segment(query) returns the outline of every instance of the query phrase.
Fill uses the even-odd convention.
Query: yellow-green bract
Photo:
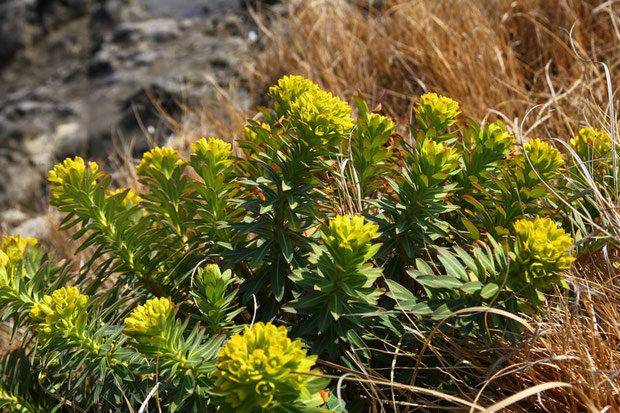
[[[62,201],[66,193],[66,186],[70,185],[90,191],[93,190],[96,184],[97,178],[101,176],[98,165],[94,162],[90,162],[86,163],[81,157],[77,156],[74,159],[68,158],[61,163],[57,164],[49,173],[48,181],[50,182],[52,189],[51,193],[52,201]]]
[[[282,404],[301,402],[312,397],[307,388],[308,381],[312,378],[308,374],[315,362],[317,356],[307,356],[299,340],[292,341],[288,338],[286,329],[282,326],[276,327],[270,323],[265,324],[258,322],[250,329],[247,325],[243,333],[232,336],[228,342],[219,352],[217,364],[217,379],[214,391],[222,396],[230,412],[255,412]]]
[[[456,118],[460,113],[458,102],[450,98],[432,93],[428,93],[421,96],[419,103],[414,108],[416,119],[422,128],[427,129],[433,126],[437,131],[441,131],[457,123]]]
[[[338,145],[343,138],[348,134],[355,124],[351,116],[351,109],[348,104],[332,94],[321,89],[315,84],[300,76],[286,76],[279,80],[276,86],[271,87],[269,93],[277,101],[276,111],[281,116],[285,116],[293,127],[297,128],[299,133],[307,142],[311,146],[325,146]]]
[[[89,297],[83,294],[75,287],[63,287],[53,292],[52,295],[45,295],[39,303],[35,304],[29,314],[29,316],[35,324],[37,330],[41,333],[44,338],[52,334],[56,334],[65,337],[71,335],[79,337],[84,337],[84,330],[87,316],[86,311]]]
[[[550,179],[560,173],[560,168],[564,165],[564,160],[561,153],[556,148],[541,140],[536,138],[529,141],[524,145],[527,154],[534,168],[540,175],[544,179]]]
[[[214,138],[207,139],[203,138],[190,145],[193,151],[193,155],[205,160],[209,160],[215,163],[226,161],[230,156],[232,152],[231,145],[220,139]]]
[[[582,160],[592,160],[590,159],[609,157],[611,154],[612,145],[611,138],[605,131],[589,127],[585,127],[579,130],[578,135],[570,140],[570,145],[572,147]]]
[[[157,147],[145,153],[141,161],[137,167],[137,170],[140,175],[149,176],[151,171],[158,171],[164,174],[168,178],[170,177],[175,167],[180,165],[184,165],[185,161],[179,159],[179,154],[177,150],[169,147]]]
[[[518,273],[522,272],[525,282],[541,290],[548,289],[551,285],[560,283],[560,272],[569,268],[575,258],[567,251],[573,244],[573,239],[551,219],[538,217],[533,219],[520,219],[514,225],[516,236],[516,260],[519,267]]]
[[[123,332],[127,336],[132,337],[140,341],[148,341],[155,337],[162,335],[165,331],[168,322],[173,312],[173,306],[170,300],[166,298],[154,298],[146,301],[145,305],[140,305],[131,312],[130,316],[125,319],[126,326]]]
[[[14,264],[22,260],[24,256],[26,249],[28,245],[32,246],[36,246],[38,243],[37,239],[29,237],[23,238],[19,234],[17,235],[5,236],[2,241],[0,245],[0,251],[5,252],[9,264]]]
[[[329,220],[329,225],[322,230],[321,234],[324,244],[333,250],[338,250],[344,253],[349,253],[356,256],[364,257],[363,261],[365,261],[377,251],[372,248],[371,241],[377,236],[378,228],[378,224],[366,222],[363,216],[355,216],[352,218],[347,215],[343,216],[339,215]]]

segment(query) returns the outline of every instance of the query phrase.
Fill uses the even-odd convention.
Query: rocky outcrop
[[[242,67],[249,57],[257,31],[250,33],[249,19],[242,6],[246,2],[229,0],[212,0],[208,1],[182,0],[172,2],[161,0],[0,0],[0,147],[0,222],[3,211],[19,208],[29,214],[44,204],[44,178],[52,165],[67,156],[82,154],[105,162],[105,154],[115,141],[121,143],[134,142],[135,156],[147,149],[150,142],[164,142],[174,131],[162,120],[161,109],[174,116],[180,113],[180,105],[208,104],[213,95],[211,81],[223,85],[233,81],[242,85],[245,81]]]

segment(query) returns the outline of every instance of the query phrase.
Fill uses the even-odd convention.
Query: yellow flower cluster
[[[29,314],[29,316],[35,324],[37,331],[41,333],[44,339],[53,334],[65,337],[69,336],[80,337],[85,337],[85,328],[87,316],[86,311],[89,297],[80,293],[76,287],[63,287],[54,291],[51,296],[45,295],[39,303],[35,304]]]
[[[77,155],[74,159],[66,158],[63,162],[56,165],[54,167],[49,173],[49,182],[54,186],[66,184],[73,176],[80,177],[85,176],[88,167],[93,174],[98,172],[99,166],[93,162],[88,162],[87,166],[83,159]]]
[[[293,126],[298,128],[300,135],[306,139],[311,146],[337,144],[348,134],[355,124],[351,116],[351,109],[348,104],[332,94],[321,89],[315,84],[300,76],[286,76],[279,80],[277,86],[270,87],[270,95],[275,98],[281,111],[280,115],[286,116]]]
[[[390,134],[394,131],[395,127],[393,120],[388,117],[382,115],[377,113],[367,112],[365,121],[370,130],[380,130]]]
[[[177,150],[169,147],[158,147],[144,153],[142,160],[137,167],[138,174],[146,176],[152,171],[160,171],[169,177],[176,166],[183,165],[184,161],[179,159],[179,154]]]
[[[416,114],[416,118],[422,127],[428,128],[433,127],[438,131],[442,131],[456,123],[456,117],[461,113],[458,102],[450,98],[432,93],[428,93],[421,96],[420,101],[414,108]]]
[[[521,219],[514,224],[516,235],[516,260],[518,273],[524,276],[525,282],[541,290],[547,289],[554,283],[560,283],[559,271],[569,269],[575,258],[567,251],[573,244],[573,239],[562,229],[557,226],[555,222],[548,218],[538,218],[531,219]]]
[[[39,242],[34,238],[22,238],[21,235],[4,236],[0,245],[0,287],[7,287],[14,288],[14,283],[16,279],[18,264],[23,260],[26,250],[29,245],[32,247],[36,246]]]
[[[430,178],[435,177],[440,179],[444,179],[458,168],[459,164],[460,155],[456,149],[445,145],[442,143],[437,143],[430,139],[425,139],[420,150],[420,164],[422,172]]]
[[[303,77],[298,75],[288,75],[279,79],[277,85],[271,86],[269,89],[269,95],[270,95],[277,100],[283,102],[292,102],[305,93],[310,92],[316,92],[321,90],[318,85]]]
[[[355,216],[352,218],[347,215],[343,216],[339,215],[330,219],[328,226],[324,227],[321,234],[324,243],[328,248],[335,259],[341,259],[345,261],[349,264],[353,264],[367,261],[376,252],[376,248],[372,248],[372,241],[377,235],[378,229],[378,225],[374,223],[366,222],[363,216]]]
[[[570,140],[570,145],[572,147],[582,160],[589,160],[599,158],[607,158],[611,156],[612,143],[611,138],[605,131],[589,127],[583,127],[578,133],[578,135]]]
[[[256,132],[255,130],[256,126],[250,125],[246,125],[244,128],[244,135],[245,139],[250,141],[255,142],[258,140],[259,136]],[[272,127],[268,124],[260,121],[258,127],[269,133],[272,132]]]
[[[108,198],[114,197],[127,191],[125,196],[122,201],[122,208],[129,208],[133,206],[138,205],[141,200],[141,197],[135,193],[132,189],[122,188],[117,189],[109,192],[105,197]]]
[[[227,161],[232,153],[232,148],[230,144],[225,142],[222,139],[212,138],[207,139],[203,138],[190,145],[193,152],[192,156],[198,157],[199,159],[206,160],[210,163],[217,164]]]
[[[26,249],[28,245],[32,246],[36,246],[38,243],[37,239],[29,237],[23,238],[19,235],[15,235],[7,236],[3,237],[2,242],[0,245],[0,252],[6,254],[7,261],[7,265],[14,265],[22,260],[24,256]]]
[[[146,301],[146,303],[135,308],[128,317],[124,319],[126,326],[123,331],[126,336],[134,338],[140,342],[147,342],[153,338],[164,335],[169,324],[173,317],[173,303],[167,298],[154,298]]]
[[[276,327],[270,323],[265,324],[258,322],[251,329],[245,325],[243,333],[232,336],[228,342],[219,352],[217,363],[217,379],[214,391],[222,396],[230,411],[245,413],[256,412],[282,404],[293,403],[311,396],[306,387],[310,378],[309,373],[316,360],[316,356],[307,356],[299,340],[291,341],[284,326]]]
[[[7,287],[13,288],[14,279],[13,275],[14,271],[9,267],[9,259],[6,253],[0,250],[0,288]]]
[[[380,124],[382,130],[389,131],[393,131],[395,127],[394,121],[386,116],[380,115],[382,114],[372,112],[368,112],[366,115],[366,125],[375,125],[379,126]]]
[[[337,97],[335,97],[329,92],[321,90],[308,92],[291,103],[291,116],[296,121],[306,124],[312,128],[316,135],[321,136],[327,136],[333,133],[340,135],[344,135],[348,134],[355,124],[351,116],[351,109],[349,105]]]
[[[514,144],[515,140],[513,135],[508,132],[503,122],[499,121],[484,126],[478,139],[477,144],[502,157],[507,155]]]
[[[524,146],[527,154],[534,168],[540,175],[544,179],[549,179],[560,173],[560,168],[564,165],[564,160],[561,153],[557,149],[545,142],[539,139],[530,139]]]
[[[71,185],[89,191],[95,187],[97,178],[100,176],[98,165],[94,162],[89,162],[86,164],[82,157],[76,156],[74,159],[68,158],[61,163],[57,164],[49,173],[48,181],[50,182],[52,188],[52,192],[51,196],[53,201],[62,201],[67,192],[66,186]]]

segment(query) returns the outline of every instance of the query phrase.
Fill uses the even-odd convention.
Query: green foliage
[[[551,219],[538,217],[534,219],[521,219],[514,223],[516,237],[512,254],[515,265],[512,270],[512,274],[509,278],[508,287],[514,290],[524,289],[533,303],[538,304],[540,291],[548,290],[553,284],[566,285],[562,281],[560,275],[561,271],[567,270],[575,259],[568,251],[573,246],[573,239],[562,229],[558,227]]]
[[[570,139],[570,144],[580,158],[584,161],[609,158],[611,155],[611,147],[612,149],[611,137],[604,131],[590,127],[585,127],[580,129],[576,137]]]
[[[112,189],[112,177],[79,157],[63,161],[50,172],[51,204],[65,215],[61,226],[78,245],[79,263],[47,256],[35,240],[6,236],[0,245],[0,316],[11,324],[19,350],[6,355],[0,379],[0,404],[16,411],[138,411],[142,406],[169,411],[312,412],[364,405],[360,383],[330,383],[314,365],[320,361],[329,375],[361,370],[386,382],[418,380],[407,358],[393,357],[395,346],[405,354],[417,354],[438,338],[424,342],[416,332],[438,328],[443,336],[472,341],[518,340],[523,328],[511,317],[540,312],[551,286],[567,286],[561,279],[583,248],[596,248],[597,237],[583,238],[610,218],[601,213],[586,187],[590,171],[603,171],[591,179],[607,180],[611,170],[608,160],[598,159],[595,167],[570,163],[549,142],[533,139],[519,146],[501,121],[481,124],[459,120],[460,108],[456,101],[429,92],[415,106],[415,123],[406,131],[356,98],[357,119],[348,104],[301,76],[286,76],[268,91],[273,104],[260,110],[260,120],[249,121],[237,146],[244,156],[234,157],[232,145],[214,137],[195,142],[187,159],[174,148],[157,148],[145,153],[137,169],[141,189]],[[571,144],[579,155],[610,157],[602,132],[583,129]],[[448,377],[441,381],[430,372],[423,379],[447,391],[460,385]],[[455,360],[431,354],[423,359],[427,371]],[[402,391],[392,397],[409,403]],[[338,385],[343,401],[333,395]]]
[[[219,353],[217,361],[217,379],[214,390],[223,400],[223,407],[243,413],[250,412],[273,411],[281,412],[300,411],[297,407],[319,405],[323,403],[320,395],[315,393],[324,381],[310,375],[310,371],[316,360],[316,356],[307,356],[299,340],[291,341],[287,336],[286,327],[276,327],[270,323],[264,324],[259,322],[250,328],[246,326],[243,333],[232,336]]]
[[[198,269],[194,283],[192,294],[195,298],[197,307],[202,313],[209,332],[213,334],[221,333],[234,327],[234,319],[244,308],[238,308],[235,302],[239,287],[231,288],[233,286],[240,283],[240,280],[234,277],[230,269],[222,273],[216,264],[210,264],[203,268]]]
[[[420,97],[420,102],[415,108],[415,117],[419,127],[426,133],[433,129],[437,132],[442,132],[453,125],[457,122],[456,118],[460,114],[459,103],[450,98],[432,93],[428,93]]]
[[[352,336],[357,338],[356,327],[362,324],[362,318],[356,314],[373,311],[382,292],[374,287],[376,279],[381,276],[381,270],[365,263],[375,255],[380,246],[371,242],[376,236],[378,225],[364,222],[364,217],[335,216],[321,231],[322,246],[317,246],[310,260],[310,265],[303,269],[297,270],[291,278],[297,286],[306,291],[296,299],[290,302],[287,308],[291,312],[303,315],[298,334],[307,336],[313,332],[319,336],[314,343],[313,350],[320,353],[324,348],[328,348],[331,355],[335,357],[338,344],[342,341],[350,341]]]

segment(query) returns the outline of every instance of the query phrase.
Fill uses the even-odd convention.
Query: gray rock
[[[16,227],[18,226],[28,219],[29,219],[29,215],[24,212],[20,209],[16,208],[11,208],[0,212],[0,220],[5,224],[10,227]]]
[[[40,191],[43,176],[40,172],[25,155],[14,151],[10,154],[0,150],[0,207],[21,206],[31,209],[35,209],[41,190]]]
[[[47,215],[39,215],[25,221],[16,227],[13,228],[9,231],[13,234],[19,234],[23,237],[31,237],[35,238],[41,242],[45,243],[50,241],[52,233],[51,230],[51,226]]]
[[[41,28],[36,26],[35,11],[35,0],[14,0],[0,3],[0,67],[9,62],[11,57],[19,50],[32,41],[32,39],[41,33]]]
[[[152,50],[147,50],[142,52],[135,56],[134,60],[135,64],[140,65],[146,65],[152,63],[158,58],[158,54],[156,51]]]
[[[142,21],[126,23],[121,24],[115,31],[113,35],[113,41],[117,43],[136,43],[141,41],[164,42],[177,38],[180,34],[179,24],[175,19],[167,18],[159,18]]]
[[[242,21],[239,15],[232,14],[226,14],[219,20],[218,29],[219,35],[238,36],[242,36]]]
[[[21,49],[32,43],[46,33],[58,27],[87,13],[90,5],[90,0],[11,0],[0,3],[0,67],[9,63],[11,58]]]
[[[160,0],[0,0],[0,210],[18,205],[25,211],[39,210],[45,204],[45,177],[53,164],[67,156],[82,155],[105,162],[107,152],[116,143],[123,145],[134,143],[134,153],[137,157],[152,144],[164,144],[174,132],[166,117],[181,118],[184,107],[199,107],[214,100],[214,83],[227,87],[230,82],[243,84],[246,80],[241,69],[251,54],[246,33],[250,20],[239,15],[246,0],[181,0],[172,2]],[[247,97],[240,92],[240,106],[248,107]],[[209,5],[209,15],[202,9]],[[9,213],[9,220],[16,221]]]

